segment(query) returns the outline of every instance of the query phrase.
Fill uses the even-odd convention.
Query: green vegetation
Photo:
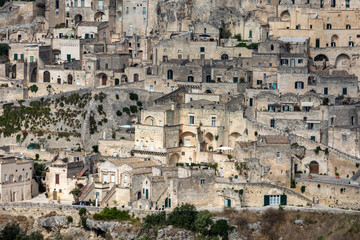
[[[128,113],[126,114],[130,115],[130,109],[128,107],[124,107],[123,110],[123,112]]]
[[[74,199],[76,199],[81,192],[81,189],[77,187],[73,189],[69,192],[72,196],[73,194]]]
[[[200,238],[213,239],[218,239],[219,236],[222,239],[228,239],[229,232],[233,231],[234,227],[228,225],[227,221],[222,219],[217,221],[214,223],[212,219],[212,214],[207,210],[198,212],[194,205],[188,204],[184,204],[179,206],[178,206],[171,212],[167,216],[165,212],[161,212],[149,215],[144,218],[143,223],[144,233],[150,233],[150,229],[156,231],[159,227],[163,227],[168,225],[172,225],[179,228],[183,228],[194,232],[198,234]]]
[[[138,101],[138,95],[135,93],[130,93],[129,96],[130,100],[134,101]]]
[[[224,28],[220,28],[220,38],[224,38],[226,39],[231,37],[232,36],[232,32],[231,34],[230,30]]]
[[[301,186],[301,192],[304,193],[306,188],[306,186]]]
[[[0,44],[0,55],[4,56],[2,55],[4,55],[8,56],[8,52],[10,48],[8,44]],[[1,2],[0,0],[0,4],[1,6]]]
[[[79,214],[81,218],[82,217],[85,216],[87,212],[86,209],[87,208],[82,208],[79,210]]]
[[[98,153],[99,151],[98,152],[99,148],[98,145],[96,145],[92,146],[92,148],[94,153]]]
[[[66,24],[65,23],[61,23],[56,25],[55,24],[55,29],[65,28],[66,26]]]
[[[127,211],[125,211],[117,210],[115,207],[110,209],[109,208],[105,208],[102,212],[93,214],[93,218],[96,220],[117,220],[119,221],[130,220],[131,217]]]
[[[70,223],[74,222],[73,221],[73,217],[71,216],[67,216],[67,221]]]
[[[241,34],[236,34],[231,38],[236,39],[239,41],[243,41],[242,40]]]
[[[1,240],[42,240],[44,239],[43,235],[39,232],[33,232],[29,235],[26,235],[26,233],[22,233],[21,229],[20,229],[19,225],[12,223],[13,224],[7,223],[5,227],[1,230],[0,239]]]
[[[120,117],[121,115],[122,117],[122,112],[119,110],[117,110],[116,115]]]
[[[35,85],[33,85],[29,87],[29,90],[32,92],[36,93],[38,91],[38,87]]]
[[[130,108],[131,113],[137,113],[138,111],[137,106],[133,105],[131,105]]]

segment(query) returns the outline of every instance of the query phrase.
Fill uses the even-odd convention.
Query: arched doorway
[[[335,64],[335,68],[338,69],[348,69],[346,68],[350,67],[350,57],[346,54],[340,54],[336,59]]]
[[[333,35],[331,38],[331,47],[335,47],[338,46],[339,37],[337,35]]]
[[[318,162],[314,161],[311,161],[310,164],[310,173],[315,174],[319,174],[319,166]]]
[[[169,159],[169,164],[175,164],[179,162],[180,156],[178,153],[175,153],[171,155]]]
[[[16,64],[14,64],[13,66],[12,64],[11,70],[12,74],[12,78],[16,78]]]
[[[120,81],[117,77],[115,80],[115,85],[119,85]]]
[[[103,20],[103,16],[106,15],[102,12],[99,12],[95,13],[94,17],[94,21],[98,22],[102,22]]]
[[[50,82],[50,72],[49,71],[45,71],[43,74],[43,82]]]
[[[73,83],[73,79],[72,75],[69,74],[68,77],[68,84],[72,84]]]
[[[328,57],[327,56],[323,54],[321,54],[317,55],[314,59],[314,61],[329,61]]]
[[[74,17],[75,23],[76,26],[77,24],[77,23],[81,22],[83,18],[82,15],[79,14]]]
[[[214,149],[213,143],[214,137],[212,133],[209,132],[205,134],[204,139],[204,149],[202,150],[207,151],[213,151]]]
[[[102,85],[105,86],[107,85],[107,75],[106,74],[102,74],[102,78],[101,76],[102,81]]]
[[[138,74],[134,74],[134,82],[140,81],[139,80],[139,75]]]
[[[290,13],[287,11],[285,11],[281,13],[280,17],[281,21],[290,21]]]
[[[225,53],[221,55],[221,60],[228,60],[229,58],[228,54]]]
[[[121,82],[123,83],[126,82],[124,83],[128,82],[128,79],[126,75],[123,75],[121,78]]]

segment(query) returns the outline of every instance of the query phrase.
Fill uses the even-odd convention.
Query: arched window
[[[171,79],[172,81],[173,77],[173,70],[168,70],[167,73],[167,79]]]
[[[194,82],[194,77],[192,76],[188,76],[188,82]]]
[[[327,24],[326,27],[326,29],[332,29],[332,25],[331,24]]]
[[[118,78],[116,78],[115,81],[115,85],[119,85],[119,81],[120,82]]]
[[[274,45],[271,45],[271,50],[274,50]]]
[[[222,54],[221,56],[221,60],[228,60],[229,58],[228,54]]]
[[[69,73],[68,78],[68,84],[72,84],[73,80],[72,74],[71,76]]]
[[[50,72],[49,71],[45,71],[43,74],[43,82],[50,82]]]

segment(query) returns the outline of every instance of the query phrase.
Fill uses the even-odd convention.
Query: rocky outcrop
[[[49,217],[43,218],[39,220],[39,225],[44,228],[48,230],[50,230],[54,232],[58,232],[63,228],[67,228],[68,226],[68,221],[66,216],[53,216]]]

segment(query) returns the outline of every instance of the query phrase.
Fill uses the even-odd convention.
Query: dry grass
[[[237,212],[233,210],[227,210],[222,213],[217,214],[217,216],[227,217],[230,223],[238,227],[239,237],[262,240],[269,240],[281,238],[285,240],[307,239],[322,240],[347,240],[360,239],[360,214],[341,213],[337,214],[325,212],[311,212],[293,211],[273,209],[270,208],[262,212],[254,212],[246,210]],[[252,224],[260,222],[260,234],[249,229],[248,224]],[[304,226],[297,225],[293,222],[298,219],[303,220]]]

